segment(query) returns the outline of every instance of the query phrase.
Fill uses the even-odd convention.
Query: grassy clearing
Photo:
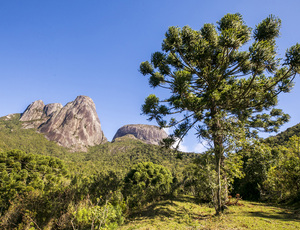
[[[196,205],[190,197],[182,197],[172,201],[161,201],[155,204],[151,204],[142,211],[136,214],[124,225],[118,229],[129,230],[138,229],[142,230],[163,229],[224,229],[269,229],[300,229],[300,210],[288,208],[278,207],[277,206],[260,203],[244,201],[240,201],[241,206],[230,206],[222,216],[214,216],[215,209],[206,204]]]

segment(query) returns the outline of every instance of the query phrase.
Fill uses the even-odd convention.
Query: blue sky
[[[198,31],[204,23],[215,23],[223,16],[228,13],[241,13],[247,25],[253,28],[262,20],[272,13],[282,19],[281,37],[277,41],[279,53],[283,58],[286,49],[300,41],[300,27],[299,18],[300,0],[254,0],[250,1],[238,0],[217,0],[205,1],[187,0],[183,1],[173,0],[154,0],[150,1],[138,0],[117,0],[111,1],[89,0],[26,0],[0,0],[0,26],[1,30],[0,47],[0,77],[1,81],[0,100],[0,116],[23,112],[31,102],[41,99],[45,104],[57,102],[64,104],[75,99],[79,95],[86,95],[92,98],[95,103],[104,133],[110,141],[119,127],[128,124],[155,124],[147,122],[147,117],[141,115],[141,106],[148,95],[152,93],[160,94],[162,92],[149,87],[147,79],[138,72],[139,66],[142,61],[149,60],[152,53],[161,49],[161,44],[168,26],[189,26]],[[295,87],[291,93],[279,96],[279,107],[292,116],[290,122],[283,126],[282,130],[300,122],[299,102],[300,94],[300,81],[297,75]],[[187,151],[197,151],[201,146],[191,132],[184,142],[182,148]]]

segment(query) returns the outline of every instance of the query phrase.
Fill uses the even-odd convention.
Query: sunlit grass
[[[181,198],[171,201],[170,200],[157,202],[156,204],[151,204],[144,208],[141,212],[137,213],[124,225],[118,229],[144,229],[142,230],[151,229],[234,229],[300,229],[300,215],[299,210],[294,210],[260,203],[244,201],[240,201],[241,206],[231,206],[225,211],[223,215],[217,216],[214,215],[215,213],[214,209],[207,204],[195,204],[191,198],[187,197],[181,197]]]

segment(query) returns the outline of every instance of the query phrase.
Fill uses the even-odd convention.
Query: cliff
[[[20,121],[23,121],[23,128],[34,128],[45,135],[49,140],[57,142],[59,145],[70,148],[73,151],[87,151],[88,147],[108,142],[101,128],[101,124],[96,111],[95,105],[91,98],[84,96],[78,96],[75,100],[64,106],[58,103],[55,103],[44,105],[43,101],[39,100],[34,102],[30,105],[27,108],[21,116]]]
[[[127,136],[130,138],[135,138],[141,140],[146,143],[149,144],[159,145],[160,141],[163,139],[168,137],[167,133],[163,130],[161,129],[157,126],[150,125],[136,124],[132,124],[130,125],[126,125],[120,128],[115,135],[113,139],[113,141],[117,141],[117,139],[123,137]]]

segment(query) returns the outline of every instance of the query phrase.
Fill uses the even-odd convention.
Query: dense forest
[[[90,148],[88,152],[71,152],[53,142],[48,141],[44,136],[31,129],[22,129],[18,113],[11,119],[0,118],[0,125],[0,180],[0,198],[1,208],[0,225],[2,229],[115,229],[133,216],[140,212],[149,204],[164,200],[170,200],[185,196],[193,197],[195,204],[205,203],[213,205],[215,186],[213,182],[215,175],[213,158],[209,151],[201,154],[184,153],[148,144],[125,137],[116,142],[108,143]],[[223,182],[231,197],[241,196],[245,200],[265,201],[280,203],[299,203],[300,199],[299,136],[299,124],[273,137],[247,144],[236,152],[227,156]],[[229,206],[231,200],[227,200]]]

